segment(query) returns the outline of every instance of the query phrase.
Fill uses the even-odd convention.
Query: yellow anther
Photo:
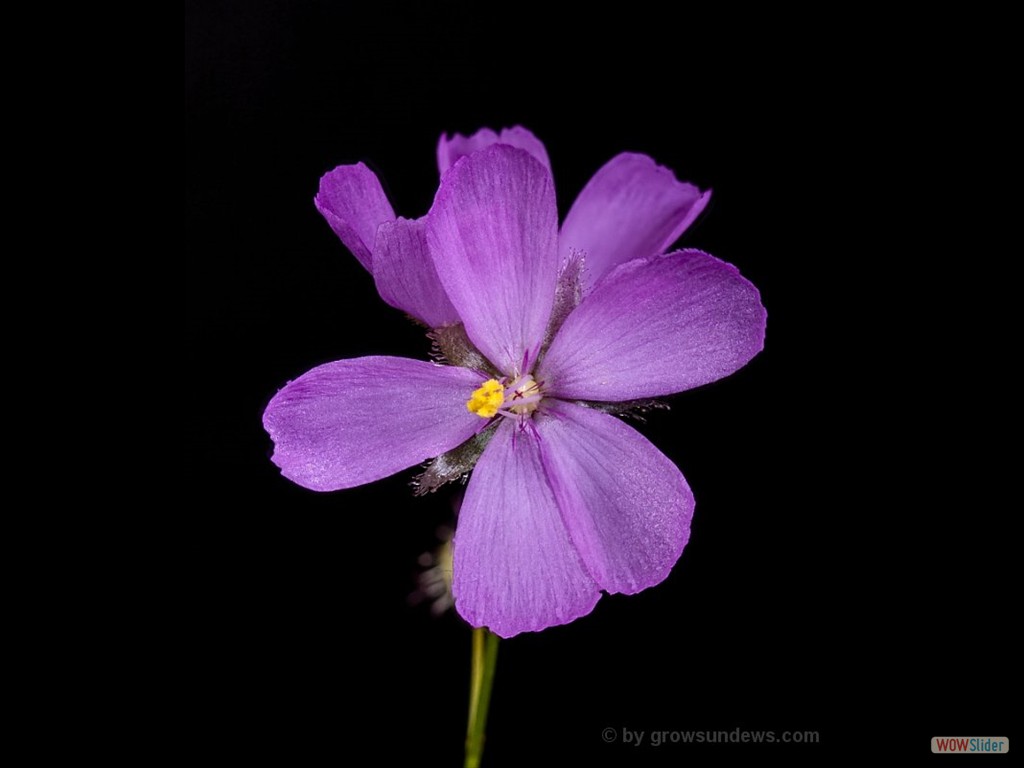
[[[471,397],[466,403],[468,411],[484,418],[490,418],[496,415],[504,400],[504,388],[500,382],[494,379],[489,379],[473,392]]]

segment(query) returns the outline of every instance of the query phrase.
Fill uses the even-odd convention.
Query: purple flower
[[[543,145],[524,128],[440,140],[441,185],[428,216],[416,221],[396,219],[374,175],[361,165],[338,168],[323,179],[316,204],[345,243],[372,273],[383,298],[434,328],[452,366],[385,356],[344,360],[317,367],[281,389],[267,407],[263,423],[277,446],[273,459],[287,477],[308,488],[324,491],[361,485],[436,457],[462,474],[466,455],[477,461],[461,508],[454,544],[453,596],[463,618],[505,637],[571,621],[590,612],[603,592],[632,594],[665,579],[686,545],[695,501],[680,471],[643,436],[611,414],[619,405],[664,396],[714,381],[740,368],[762,349],[766,316],[757,291],[735,268],[695,249],[664,253],[702,209],[709,197],[642,155],[620,154],[600,170],[581,192],[559,232],[553,183]]]

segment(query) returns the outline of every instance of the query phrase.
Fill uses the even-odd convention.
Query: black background
[[[416,581],[418,554],[434,546],[434,530],[451,515],[451,492],[414,500],[407,486],[411,471],[363,488],[319,496],[280,478],[259,420],[265,404],[284,382],[325,361],[368,354],[425,355],[429,346],[418,329],[379,300],[368,276],[312,207],[319,176],[339,164],[363,160],[378,172],[399,215],[422,216],[436,188],[435,144],[440,133],[523,124],[544,140],[552,160],[562,215],[593,171],[619,151],[643,151],[714,194],[712,204],[682,241],[734,263],[760,288],[769,316],[766,350],[736,376],[678,397],[641,429],[685,472],[698,501],[691,542],[667,582],[640,595],[604,597],[588,618],[502,643],[485,765],[562,764],[572,757],[609,764],[732,764],[779,757],[822,765],[881,747],[905,760],[926,759],[931,735],[1010,735],[1006,706],[998,699],[1009,671],[1007,506],[996,498],[968,416],[951,404],[965,356],[941,310],[954,304],[930,280],[935,266],[912,221],[924,181],[913,166],[922,109],[933,105],[939,76],[926,60],[868,75],[909,33],[872,21],[862,34],[839,33],[856,19],[735,18],[723,22],[630,9],[604,19],[589,11],[586,24],[558,24],[544,8],[509,6],[494,15],[451,3],[414,10],[385,4],[216,2],[185,2],[187,324],[191,381],[184,573],[190,608],[186,626],[195,678],[187,735],[216,736],[207,748],[224,758],[260,756],[284,764],[343,761],[366,750],[372,762],[460,765],[468,683],[469,631],[452,613],[437,619],[406,601]],[[602,741],[604,728],[638,730],[818,730],[818,746],[625,746]],[[943,370],[929,387],[912,380],[914,370],[938,360]],[[966,96],[941,99],[954,115]]]

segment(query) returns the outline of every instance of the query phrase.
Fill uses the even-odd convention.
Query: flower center
[[[491,418],[499,414],[506,416],[527,416],[536,410],[542,397],[540,384],[534,381],[531,375],[523,374],[507,385],[495,379],[489,379],[473,392],[466,404],[469,411],[483,418]]]

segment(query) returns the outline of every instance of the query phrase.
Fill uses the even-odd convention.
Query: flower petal
[[[395,214],[375,174],[362,163],[339,166],[321,178],[318,193],[314,200],[315,205],[337,235],[366,269],[372,272],[372,254],[377,228],[382,222],[394,220]]]
[[[497,368],[507,374],[518,373],[526,353],[534,360],[551,312],[558,266],[557,241],[557,214],[553,184],[549,171],[523,150],[497,144],[460,160],[444,177],[427,220],[427,240],[440,280],[464,324],[470,340]]]
[[[440,283],[436,269],[427,249],[424,219],[414,220],[399,218],[393,222],[385,222],[378,227],[373,257],[373,274],[379,292],[384,301],[418,319],[431,328],[438,328],[459,322],[459,317]]]
[[[474,470],[460,511],[454,543],[453,593],[457,610],[474,627],[484,626],[503,637],[566,623],[590,612],[599,598],[600,591],[585,571],[563,523],[554,496],[546,479],[537,438],[533,434],[521,432],[512,420],[503,422]]]
[[[669,169],[659,166],[649,156],[624,152],[613,158],[592,177],[576,199],[561,229],[560,251],[564,260],[575,250],[585,253],[587,287],[595,285],[605,273],[617,265],[633,259],[661,254],[674,243],[704,208],[710,196],[710,191],[703,193],[694,185],[678,181]]]
[[[548,400],[544,410],[550,415],[536,419],[544,465],[572,540],[587,569],[600,588],[612,593],[635,593],[663,581],[677,561],[689,537],[694,500],[685,479],[673,463],[636,430],[608,414],[569,403]]]
[[[552,343],[538,373],[549,392],[562,398],[604,401],[621,401],[671,394],[717,380],[741,368],[763,348],[766,314],[757,289],[739,274],[736,268],[700,251],[690,250],[634,261],[616,268],[568,317]]]
[[[328,363],[313,369],[282,388],[268,404],[262,422],[276,444],[273,459],[286,477],[307,488],[324,491],[353,487],[382,478],[450,450],[469,438],[479,429],[481,420],[466,409],[466,401],[481,381],[481,375],[465,369],[394,357],[366,357]]]
[[[499,135],[489,128],[482,128],[470,137],[456,134],[450,138],[445,133],[440,137],[437,148],[437,158],[439,171],[443,175],[460,157],[474,153],[495,144],[506,144],[525,150],[550,170],[550,163],[547,152],[542,142],[527,129],[520,126],[502,129]]]

